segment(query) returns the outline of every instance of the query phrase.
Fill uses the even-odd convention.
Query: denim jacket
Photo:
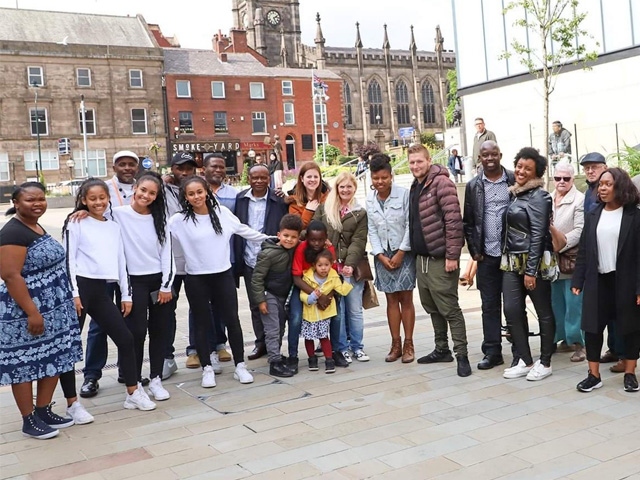
[[[368,217],[369,240],[371,244],[373,257],[388,249],[392,251],[401,250],[407,252],[411,250],[410,244],[409,221],[409,189],[393,184],[389,197],[385,200],[383,209],[378,200],[376,191],[372,191],[368,197],[366,202]]]

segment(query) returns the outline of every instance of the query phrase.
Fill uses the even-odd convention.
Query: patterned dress
[[[82,360],[82,351],[78,321],[65,264],[65,252],[61,245],[46,233],[31,242],[28,246],[24,265],[21,273],[32,299],[44,319],[44,333],[39,336],[32,336],[27,329],[27,316],[9,294],[4,283],[0,284],[0,385],[17,384],[54,376],[72,370],[76,362]]]

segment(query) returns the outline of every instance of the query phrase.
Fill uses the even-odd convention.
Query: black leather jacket
[[[474,257],[477,255],[482,255],[484,251],[484,232],[485,196],[484,183],[482,180],[482,172],[466,184],[465,194],[463,222],[464,233],[470,255]],[[507,176],[507,182],[510,187],[515,183],[513,172],[506,170],[503,166],[502,170]]]
[[[534,179],[522,186],[516,185],[510,188],[511,192],[510,206],[506,209],[503,224],[503,253],[528,253],[525,274],[532,276],[537,276],[541,259],[545,250],[552,251],[552,246],[549,228],[552,211],[552,200],[550,194],[542,189],[543,179]]]

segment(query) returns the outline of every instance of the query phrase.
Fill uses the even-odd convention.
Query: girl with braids
[[[137,372],[137,378],[142,378],[141,372],[144,355],[144,343],[148,329],[149,335],[150,381],[149,392],[157,400],[167,400],[171,396],[161,383],[166,337],[172,315],[172,286],[175,270],[166,218],[165,199],[160,176],[152,172],[147,172],[140,177],[133,189],[132,204],[114,208],[113,213],[114,219],[120,226],[127,268],[130,276],[133,304],[131,312],[124,320],[133,336]]]
[[[129,409],[152,410],[157,407],[149,398],[138,380],[133,336],[123,319],[131,313],[132,300],[125,259],[121,230],[117,223],[103,216],[110,202],[109,191],[105,182],[99,179],[89,178],[80,187],[77,195],[75,209],[65,221],[63,228],[63,236],[67,252],[67,264],[76,310],[80,320],[81,330],[87,313],[117,345],[120,368],[124,377],[127,392],[123,407]],[[75,378],[72,371],[61,375],[61,383],[67,402],[75,396]],[[107,282],[118,282],[122,294],[121,309],[117,308],[107,293]],[[69,217],[79,210],[88,211],[88,216],[80,222],[69,222]]]
[[[52,398],[60,373],[69,371],[82,357],[80,337],[73,299],[65,265],[64,249],[37,223],[47,208],[45,188],[38,182],[27,182],[18,187],[12,194],[13,206],[5,214],[15,216],[6,223],[0,232],[0,276],[3,281],[0,287],[0,385],[11,385],[12,393],[23,420],[22,432],[26,436],[38,439],[47,439],[58,435],[59,429],[73,425],[74,419],[59,416],[52,411]],[[37,384],[37,392],[34,405],[32,384],[35,380]]]
[[[227,329],[235,366],[234,378],[242,383],[253,383],[253,377],[247,370],[244,360],[243,336],[238,315],[238,301],[230,260],[230,239],[233,234],[239,235],[248,240],[263,241],[267,236],[243,224],[225,206],[220,206],[206,181],[200,177],[191,177],[186,179],[181,187],[180,199],[183,210],[171,217],[169,224],[172,240],[184,252],[186,276],[185,281],[185,290],[195,322],[196,332],[196,349],[203,369],[201,385],[206,389],[216,386],[215,375],[210,359],[211,353],[208,340],[211,326],[211,310],[222,319],[224,325]]]

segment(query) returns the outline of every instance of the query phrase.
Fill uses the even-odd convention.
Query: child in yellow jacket
[[[333,292],[346,296],[353,288],[349,283],[344,283],[332,266],[334,260],[332,253],[328,250],[324,250],[318,253],[312,267],[305,271],[302,280],[315,290],[310,294],[300,291],[300,298],[303,305],[301,333],[305,341],[305,347],[309,356],[309,371],[318,371],[318,359],[315,353],[315,345],[314,341],[319,339],[325,358],[325,373],[335,373],[335,363],[332,357],[332,348],[328,337],[331,319],[337,315],[336,301],[333,297],[327,309],[322,310],[317,307],[317,299],[321,294],[328,295]]]

